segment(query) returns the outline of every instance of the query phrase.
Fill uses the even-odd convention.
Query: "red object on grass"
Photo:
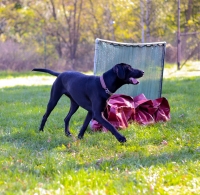
[[[162,97],[154,100],[150,100],[146,98],[144,94],[141,94],[133,98],[129,96],[120,94],[115,94],[111,96],[107,102],[107,105],[105,110],[104,113],[105,118],[114,126],[118,129],[122,129],[128,127],[128,122],[130,121],[134,121],[140,124],[146,125],[154,123],[161,121],[166,121],[170,120],[170,107],[168,102],[166,98]],[[90,124],[91,128],[95,131],[100,130],[107,131],[103,126],[93,119]]]

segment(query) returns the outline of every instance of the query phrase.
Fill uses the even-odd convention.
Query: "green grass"
[[[1,71],[0,74],[0,79],[2,79],[9,78],[7,79],[11,78],[22,77],[32,76],[33,74],[33,72],[28,71],[30,72],[20,72],[6,71]],[[43,75],[46,75],[42,73],[40,73]]]
[[[164,79],[163,88],[163,96],[168,99],[171,107],[171,121],[164,123],[160,123],[148,126],[142,126],[135,124],[131,124],[127,129],[120,132],[127,137],[127,143],[121,144],[109,133],[92,132],[88,129],[83,140],[77,140],[76,137],[84,119],[86,112],[81,109],[75,114],[71,121],[71,131],[75,137],[69,138],[64,136],[64,120],[69,108],[69,102],[67,98],[63,97],[48,119],[44,132],[38,133],[38,127],[43,114],[44,114],[49,97],[50,90],[50,86],[40,86],[34,87],[18,86],[10,88],[4,88],[0,89],[0,169],[0,194],[53,194],[85,194],[89,195],[120,194],[172,194],[177,195],[200,194],[200,123],[200,106],[199,102],[200,86],[200,77],[187,77],[185,78],[172,78]],[[162,140],[166,140],[168,144],[162,144]]]

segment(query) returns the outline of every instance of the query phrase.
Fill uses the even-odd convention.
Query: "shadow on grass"
[[[123,156],[120,158],[116,160],[116,158],[106,159],[100,159],[95,162],[95,167],[98,169],[106,170],[107,167],[115,167],[121,170],[128,170],[138,168],[142,168],[160,165],[166,165],[170,163],[174,163],[183,164],[189,161],[192,161],[199,160],[200,156],[200,155],[199,151],[196,151],[190,148],[187,148],[187,147],[180,150],[176,150],[172,152],[168,153],[161,153],[163,154],[144,156],[146,155],[138,154],[137,152],[129,153],[129,157]],[[83,168],[92,166],[93,162],[91,165],[84,165]]]
[[[101,170],[105,171],[110,168],[114,169],[125,170],[131,170],[160,165],[166,165],[172,163],[184,164],[186,162],[199,160],[200,156],[200,152],[199,149],[187,146],[168,152],[158,152],[158,154],[154,154],[146,155],[142,150],[130,152],[130,151],[119,152],[119,155],[115,156],[111,156],[107,155],[107,157],[96,158],[92,160],[88,160],[83,158],[84,162],[79,163],[76,157],[67,160],[64,166],[68,170],[75,171],[81,169],[87,169],[92,168],[97,170]],[[0,141],[2,143],[11,144],[20,150],[26,150],[30,153],[36,153],[41,152],[50,153],[55,150],[57,154],[61,153],[70,156],[74,154],[79,155],[79,151],[82,150],[81,146],[78,144],[84,145],[85,151],[81,153],[84,157],[84,153],[88,153],[91,148],[91,142],[83,140],[76,141],[71,137],[66,137],[62,134],[57,136],[55,132],[54,135],[50,135],[50,133],[36,133],[33,131],[28,131],[26,132],[20,132],[10,135],[1,136]],[[98,137],[98,133],[90,133],[89,139],[96,139],[97,141],[95,144],[98,145]],[[126,144],[120,146],[120,142],[119,144],[118,141],[116,147],[121,147],[126,148]],[[57,148],[65,146],[60,152]],[[70,144],[74,145],[73,148],[67,148]],[[50,140],[49,136],[53,136],[55,139]],[[115,137],[111,137],[115,143],[114,138]],[[145,144],[141,147],[144,148]],[[98,150],[97,146],[95,150]],[[88,133],[86,135],[88,138]],[[75,144],[77,146],[75,149]]]

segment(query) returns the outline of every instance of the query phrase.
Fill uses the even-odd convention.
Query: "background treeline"
[[[0,70],[29,70],[35,67],[45,67],[60,70],[72,69],[84,71],[93,70],[94,46],[95,38],[99,38],[123,42],[140,42],[165,41],[169,44],[167,48],[166,59],[169,62],[176,62],[176,51],[177,11],[177,0],[77,0],[0,0]],[[182,60],[192,59],[195,60],[200,60],[200,28],[200,0],[181,0],[181,32],[186,34],[181,36]]]

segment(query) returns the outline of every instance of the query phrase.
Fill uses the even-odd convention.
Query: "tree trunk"
[[[150,0],[146,0],[146,42],[150,42],[150,13],[149,15],[150,9]]]
[[[144,4],[143,0],[140,0],[140,14],[141,12],[140,17],[141,15],[140,19],[141,23],[140,21],[141,25],[141,41],[143,44],[145,40],[144,39]]]
[[[185,11],[185,17],[184,32],[185,34],[188,33],[190,28],[188,26],[188,21],[190,20],[192,12],[193,0],[188,0],[187,7],[187,9]],[[182,45],[181,43],[182,47],[181,45],[182,49],[182,56],[184,59],[187,58],[186,53],[187,47],[187,43],[188,37],[186,34],[182,40]]]

